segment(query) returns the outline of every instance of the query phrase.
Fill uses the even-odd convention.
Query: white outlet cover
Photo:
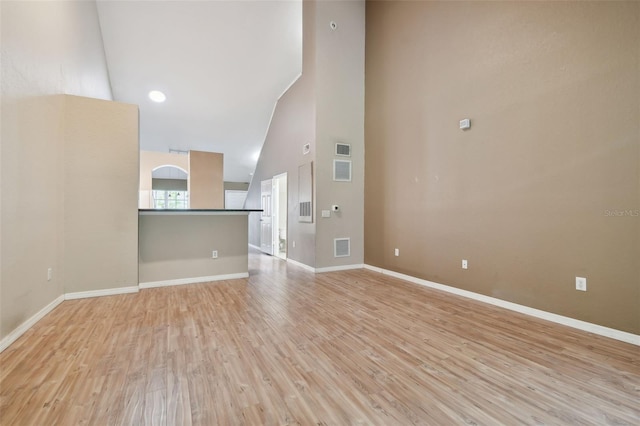
[[[468,264],[467,260],[464,260],[463,258],[462,263],[462,269],[468,269]]]
[[[322,217],[325,218],[330,218],[331,216],[330,211],[328,210],[322,210]]]
[[[218,259],[218,252],[219,251],[216,250],[212,251],[212,258],[216,259],[217,257]]]
[[[399,256],[399,249],[397,248],[395,248],[394,253],[395,256]]]
[[[576,290],[583,291],[587,291],[587,279],[584,277],[576,277]]]

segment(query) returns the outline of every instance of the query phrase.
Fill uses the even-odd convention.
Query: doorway
[[[273,241],[274,247],[273,254],[278,257],[283,259],[287,259],[287,232],[288,210],[287,187],[287,172],[273,177],[272,198],[273,202],[272,215],[272,223]]]
[[[272,198],[273,180],[271,179],[261,181],[261,208],[262,210],[260,220],[260,229],[261,227],[260,236],[261,250],[265,253],[272,255],[274,254],[274,245],[272,219],[273,203]]]

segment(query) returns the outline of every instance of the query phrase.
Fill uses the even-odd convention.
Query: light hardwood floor
[[[640,424],[640,348],[436,291],[363,270],[314,275],[270,257],[252,254],[250,279],[144,290],[137,294],[66,301],[0,355],[0,424],[5,425],[145,424],[164,425],[253,425],[268,424],[337,425],[360,424],[391,425],[423,424],[436,425],[465,424]]]

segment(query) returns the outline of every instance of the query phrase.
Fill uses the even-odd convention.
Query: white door
[[[262,211],[260,220],[261,232],[261,250],[268,254],[273,255],[273,245],[272,210],[272,179],[261,181],[261,207]]]
[[[273,212],[272,217],[272,221],[274,244],[274,255],[283,259],[287,259],[287,202],[287,172],[273,177],[272,198]]]

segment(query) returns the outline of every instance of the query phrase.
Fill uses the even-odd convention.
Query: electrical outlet
[[[395,248],[394,253],[395,256],[399,256],[399,249],[397,248]]]
[[[463,259],[462,262],[462,269],[468,269],[468,264],[467,260]]]
[[[47,281],[51,281],[53,276],[53,268],[48,268],[47,273]]]
[[[213,259],[217,259],[218,257],[218,252],[217,250],[213,250],[212,253],[212,257]]]
[[[587,292],[587,279],[583,277],[576,277],[575,282],[575,284],[576,290],[583,291]]]

